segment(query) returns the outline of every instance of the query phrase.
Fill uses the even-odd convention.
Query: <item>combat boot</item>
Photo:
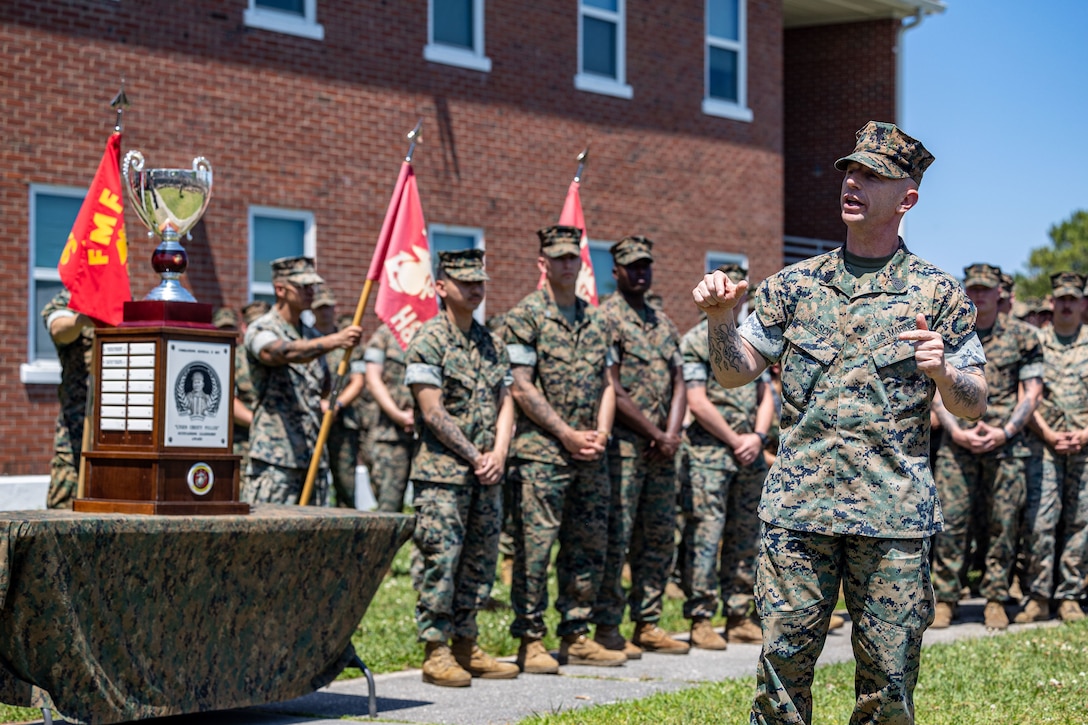
[[[689,644],[672,638],[654,622],[637,622],[635,632],[632,641],[645,651],[668,654],[687,654],[690,648]]]
[[[504,555],[501,561],[500,570],[500,580],[504,585],[511,586],[513,577],[513,556]]]
[[[1085,614],[1079,602],[1074,600],[1063,600],[1059,608],[1059,614],[1063,622],[1069,623],[1079,621],[1085,619]]]
[[[475,639],[457,637],[453,639],[451,650],[458,665],[472,676],[484,679],[512,679],[517,677],[520,671],[518,665],[508,662],[500,662],[482,650],[478,645]]]
[[[594,641],[607,649],[624,653],[628,660],[637,660],[642,658],[642,650],[624,637],[617,626],[603,625],[597,625]]]
[[[541,640],[536,639],[522,638],[516,660],[517,665],[522,672],[534,674],[559,674],[559,662],[550,655]]]
[[[1045,599],[1031,597],[1022,611],[1016,614],[1013,621],[1017,623],[1026,623],[1044,621],[1050,618],[1049,600]]]
[[[841,615],[833,613],[829,619],[828,628],[829,631],[841,628],[845,625],[845,619]]]
[[[690,634],[690,646],[702,649],[718,651],[722,651],[727,649],[727,642],[713,627],[711,620],[705,617],[693,618]]]
[[[988,601],[983,613],[985,627],[989,630],[1004,630],[1008,628],[1009,622],[1005,609],[1000,601]]]
[[[761,627],[757,619],[748,616],[738,615],[727,616],[726,627],[726,639],[732,643],[738,643],[761,644],[763,640]]]
[[[627,660],[626,654],[606,648],[582,634],[572,634],[563,636],[559,652],[559,659],[563,664],[610,667],[624,665]]]
[[[929,627],[935,629],[949,628],[954,617],[956,605],[948,602],[938,601],[935,606],[934,621]]]
[[[460,666],[454,658],[449,646],[444,642],[427,642],[425,649],[425,658],[422,668],[422,682],[440,686],[451,687],[466,687],[471,685],[471,675]]]

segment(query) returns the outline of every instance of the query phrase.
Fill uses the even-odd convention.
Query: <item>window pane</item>
[[[272,283],[270,262],[278,258],[300,256],[304,254],[304,245],[305,223],[301,220],[254,216],[254,242],[253,281]]]
[[[56,267],[83,200],[82,197],[62,196],[39,193],[35,195],[34,244],[34,252],[35,266],[49,268]]]
[[[305,13],[304,4],[305,0],[255,0],[256,7],[262,9],[270,9],[295,14],[304,17]]]
[[[432,268],[432,275],[437,278],[438,253],[442,251],[455,251],[476,248],[476,236],[469,234],[462,234],[446,232],[430,232],[429,238]]]
[[[738,0],[708,0],[708,34],[715,37],[732,40],[739,40],[739,15]]]
[[[583,17],[583,71],[613,78],[617,78],[616,50],[616,24],[589,17]]]
[[[46,330],[39,314],[44,307],[63,287],[61,281],[35,281],[35,308],[31,312],[35,322],[33,327],[34,347],[34,360],[57,360],[56,350],[49,335]]]
[[[739,102],[737,76],[738,54],[734,51],[715,48],[709,48],[710,60],[709,87],[709,94],[711,98],[735,102]]]
[[[590,257],[592,264],[597,288],[598,300],[602,299],[616,290],[616,282],[612,272],[614,261],[607,245],[598,246],[594,244],[590,244]]]
[[[582,0],[584,6],[593,7],[615,12],[618,10],[618,0]]]
[[[466,48],[470,50],[474,49],[472,5],[474,0],[433,0],[433,24],[434,42],[442,44]]]

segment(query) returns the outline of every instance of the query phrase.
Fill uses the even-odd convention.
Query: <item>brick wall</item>
[[[205,155],[214,166],[215,184],[209,209],[190,243],[190,285],[199,301],[239,306],[245,302],[249,205],[311,210],[316,218],[318,267],[348,309],[357,298],[406,143],[403,136],[422,116],[425,142],[416,152],[415,165],[427,222],[484,228],[491,276],[488,313],[505,311],[536,284],[536,228],[556,221],[580,149],[591,146],[581,194],[591,238],[613,241],[628,233],[644,233],[658,241],[656,287],[682,330],[697,321],[689,293],[708,250],[747,253],[756,280],[780,268],[783,226],[781,6],[774,0],[751,0],[749,7],[749,102],[755,122],[744,123],[702,115],[703,1],[629,5],[627,81],[634,89],[633,101],[575,91],[577,19],[571,0],[487,2],[486,51],[494,66],[489,74],[424,62],[427,1],[319,0],[326,40],[319,42],[243,27],[244,0],[175,2],[49,1],[0,6],[0,44],[8,71],[0,81],[6,112],[0,116],[0,214],[5,221],[0,247],[1,299],[9,314],[0,321],[0,400],[9,414],[0,417],[0,474],[46,473],[56,405],[52,386],[20,384],[17,369],[26,358],[27,300],[28,184],[87,186],[115,118],[108,106],[123,74],[132,107],[125,115],[124,149],[140,148],[151,167],[189,167],[193,155]],[[133,213],[127,215],[134,297],[141,297],[157,282],[147,263],[152,247]]]
[[[842,176],[834,167],[835,160],[849,153],[854,144],[854,133],[869,120],[895,121],[895,50],[898,22],[890,20],[786,30],[784,34],[785,162],[785,235],[838,241],[845,240],[845,228],[840,217],[838,197]]]

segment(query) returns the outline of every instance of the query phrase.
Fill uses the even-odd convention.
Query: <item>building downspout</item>
[[[926,14],[922,8],[918,8],[913,15],[907,17],[902,20],[897,32],[896,46],[895,50],[896,56],[896,62],[895,81],[896,85],[895,100],[895,114],[896,124],[901,126],[903,120],[902,116],[905,106],[904,70],[905,54],[903,45],[905,32],[920,25]]]

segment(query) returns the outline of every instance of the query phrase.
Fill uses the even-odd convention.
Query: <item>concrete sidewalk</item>
[[[731,644],[725,652],[693,650],[687,655],[647,655],[618,668],[564,666],[560,676],[522,674],[515,680],[474,680],[471,688],[445,688],[422,684],[419,669],[375,676],[379,722],[480,725],[515,722],[534,713],[564,712],[578,708],[646,697],[654,693],[674,691],[702,683],[754,674],[760,646]],[[368,719],[367,682],[364,678],[338,681],[317,692],[295,700],[242,710],[167,718],[145,721],[159,725],[285,725],[301,723],[308,725],[342,725],[343,717]],[[926,645],[971,637],[989,636],[982,623],[983,599],[962,602],[958,621],[949,629],[928,631],[925,636]],[[819,664],[851,660],[850,622],[828,636]],[[1010,631],[1039,626],[1059,626],[1059,620],[1042,624],[1010,626]]]

